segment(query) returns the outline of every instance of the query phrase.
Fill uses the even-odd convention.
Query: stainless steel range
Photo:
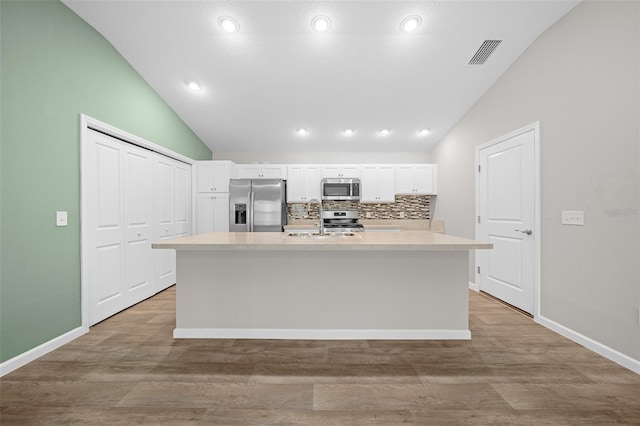
[[[360,232],[365,230],[362,224],[358,222],[358,210],[326,210],[322,212],[322,218],[324,230],[326,232]]]

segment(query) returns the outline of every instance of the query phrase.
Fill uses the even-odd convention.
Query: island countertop
[[[262,232],[251,233],[241,232],[214,232],[152,243],[153,249],[198,250],[329,250],[363,250],[367,251],[396,250],[427,251],[489,249],[494,248],[492,244],[460,237],[419,230],[403,230],[398,232],[381,233],[377,232],[360,232],[353,236],[317,236],[309,237],[289,236],[287,232],[280,233]]]

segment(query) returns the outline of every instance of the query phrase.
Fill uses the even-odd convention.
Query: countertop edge
[[[302,250],[311,251],[457,251],[487,249],[492,249],[494,244],[487,244],[483,243],[477,244],[368,244],[364,245],[352,244],[333,244],[329,243],[321,244],[288,244],[284,245],[280,244],[171,244],[155,243],[151,245],[153,249],[172,249],[182,251],[262,251],[267,250],[271,251],[275,250],[284,251],[298,251]]]

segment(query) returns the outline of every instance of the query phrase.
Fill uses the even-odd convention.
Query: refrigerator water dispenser
[[[247,213],[246,204],[242,203],[236,203],[235,206],[235,224],[239,224],[246,225],[247,223]]]

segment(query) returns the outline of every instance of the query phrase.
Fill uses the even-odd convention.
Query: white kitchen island
[[[207,233],[153,244],[154,249],[175,249],[177,253],[176,326],[174,338],[256,338],[279,339],[470,339],[468,320],[468,258],[471,250],[492,248],[492,244],[425,231],[401,231],[390,233],[359,233],[354,236],[339,237],[321,236],[311,237],[289,236],[285,233]]]

